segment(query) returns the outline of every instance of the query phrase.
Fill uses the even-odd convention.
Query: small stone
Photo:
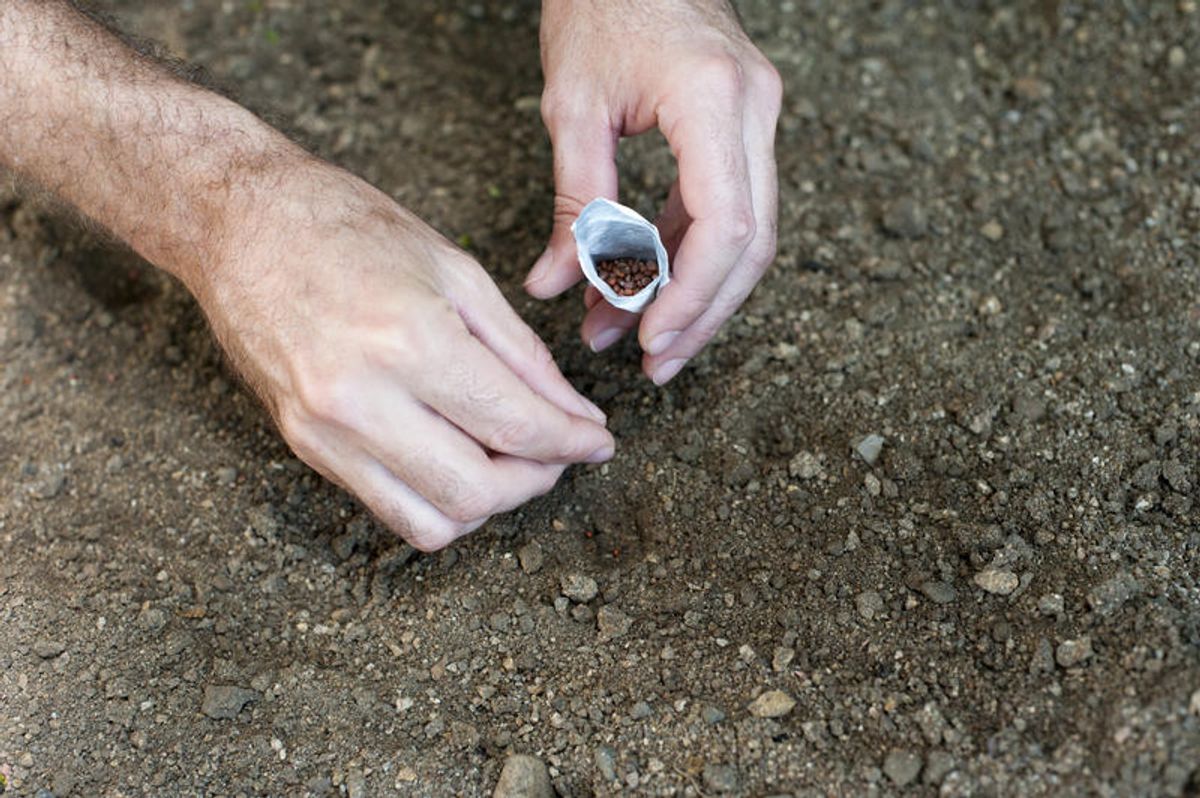
[[[517,555],[520,566],[525,573],[529,575],[535,574],[543,567],[545,559],[543,549],[538,541],[533,540],[521,547],[518,551]]]
[[[347,798],[367,798],[367,792],[365,776],[362,770],[357,768],[352,768],[346,773],[345,784],[347,792]]]
[[[997,220],[993,219],[984,225],[980,230],[981,235],[988,240],[992,242],[998,242],[1004,237],[1005,231],[1002,225]]]
[[[777,647],[774,652],[772,660],[772,667],[775,672],[780,673],[787,671],[795,656],[795,649],[788,647]]]
[[[238,470],[233,467],[221,467],[216,469],[216,475],[218,484],[224,487],[229,487],[235,485],[238,475]]]
[[[1038,600],[1037,609],[1043,614],[1049,616],[1058,616],[1063,614],[1065,610],[1065,603],[1062,594],[1052,593],[1043,596]]]
[[[857,442],[854,446],[854,450],[864,462],[871,466],[875,466],[885,442],[884,438],[877,434],[868,434]]]
[[[616,753],[614,749],[608,746],[602,746],[597,748],[593,756],[594,763],[602,778],[608,782],[614,782],[619,778],[616,769]]]
[[[1189,712],[1193,715],[1200,717],[1200,689],[1197,689],[1191,696],[1189,704]]]
[[[626,634],[632,626],[633,619],[612,605],[605,605],[598,610],[596,614],[597,626],[602,640],[608,640],[620,637]]]
[[[719,708],[711,705],[707,705],[701,709],[701,718],[706,724],[715,725],[721,722],[726,718],[726,714]],[[1196,695],[1200,695],[1199,691]]]
[[[561,577],[560,584],[562,594],[573,601],[581,604],[589,602],[597,596],[599,591],[596,580],[588,576],[577,573],[570,573]]]
[[[975,584],[989,593],[1000,595],[1008,595],[1015,591],[1021,581],[1016,574],[1007,570],[989,568],[977,573],[974,578]]]
[[[153,634],[159,632],[166,626],[168,619],[167,613],[160,608],[154,607],[148,607],[140,612],[138,619],[139,625],[145,630]]]
[[[646,701],[637,701],[631,709],[630,713],[630,717],[635,720],[642,720],[649,717],[653,714],[653,709]]]
[[[856,596],[856,607],[859,614],[864,620],[871,620],[884,609],[884,603],[882,598],[878,592],[874,591],[866,591]]]
[[[789,475],[805,480],[814,479],[822,473],[822,469],[818,458],[811,452],[803,451],[796,454],[789,463]]]
[[[920,586],[920,591],[927,598],[937,604],[948,604],[954,602],[957,597],[957,593],[953,586],[946,582],[938,580],[930,580],[923,582]]]
[[[1122,572],[1097,586],[1088,593],[1088,600],[1094,611],[1101,616],[1108,616],[1120,609],[1126,602],[1138,594],[1141,589],[1140,583],[1128,573]]]
[[[56,472],[47,475],[37,483],[33,490],[35,498],[45,500],[55,499],[64,489],[66,482],[66,475],[60,472]]]
[[[923,782],[932,786],[940,785],[945,778],[955,767],[955,762],[953,756],[945,751],[936,750],[929,753],[924,769]]]
[[[703,780],[706,787],[714,793],[725,793],[736,792],[739,788],[738,771],[734,766],[725,764],[706,764],[703,769]]]
[[[62,654],[66,649],[66,645],[63,641],[55,640],[43,639],[35,642],[33,646],[33,650],[36,655],[43,659],[50,659],[55,658]]]
[[[911,751],[900,749],[895,749],[888,754],[883,763],[883,773],[898,787],[904,787],[916,780],[922,768],[922,762],[921,757]]]
[[[1065,640],[1058,645],[1055,654],[1056,661],[1062,668],[1070,668],[1081,664],[1092,657],[1093,651],[1090,637],[1085,636],[1074,640]]]
[[[538,758],[528,755],[514,755],[507,758],[492,798],[554,798],[555,794],[546,765]]]
[[[1170,68],[1175,69],[1181,68],[1186,64],[1187,56],[1186,51],[1180,46],[1177,45],[1170,48],[1168,55],[1168,64]]]
[[[219,720],[235,718],[247,704],[258,700],[259,695],[256,691],[235,686],[215,686],[211,685],[205,688],[201,711],[210,718]]]
[[[916,239],[926,236],[928,230],[928,218],[924,208],[911,198],[903,198],[893,203],[886,209],[882,220],[885,231],[896,237]]]
[[[788,694],[779,690],[772,690],[763,693],[752,702],[748,708],[751,715],[761,718],[774,718],[786,715],[794,708],[796,701]]]

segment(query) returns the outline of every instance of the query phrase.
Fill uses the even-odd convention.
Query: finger
[[[488,348],[535,392],[568,413],[595,420],[600,425],[607,421],[602,410],[576,390],[562,374],[554,362],[551,352],[537,335],[519,316],[493,282],[478,265],[472,262],[470,286],[451,290],[451,298],[470,332]]]
[[[660,125],[678,159],[680,197],[688,215],[693,220],[679,246],[672,279],[643,317],[640,333],[643,348],[651,355],[662,353],[679,334],[693,324],[709,306],[755,234],[754,213],[743,134],[743,113],[739,86],[721,85],[719,78],[715,90],[682,111],[679,106],[666,106],[660,113]]]
[[[585,290],[584,295],[584,299],[585,307],[590,310],[592,308],[603,298],[598,289],[589,284]]]
[[[395,406],[381,402],[365,409],[363,428],[352,433],[361,447],[435,509],[453,522],[464,525],[473,524],[494,514],[507,511],[551,489],[565,468],[561,465],[540,463],[504,455],[490,456],[460,429],[432,409],[415,404]]]
[[[584,341],[594,352],[598,353],[610,347],[622,338],[628,331],[636,326],[640,318],[639,314],[631,313],[617,308],[604,301],[598,301],[587,313],[581,327],[581,335]]]
[[[535,264],[525,283],[526,290],[534,296],[542,299],[555,296],[576,283],[582,276],[571,226],[584,206],[598,196],[614,200],[617,196],[617,172],[615,162],[618,135],[606,114],[596,112],[556,114],[552,112],[547,117],[553,148],[555,191],[553,228],[548,247]]]
[[[744,139],[747,145],[749,177],[754,209],[756,234],[706,310],[662,352],[644,357],[645,372],[658,384],[663,384],[674,376],[688,360],[700,351],[744,301],[774,259],[776,248],[778,221],[778,184],[774,148],[775,131],[778,114],[778,99],[767,86],[765,97],[758,94],[749,97],[745,120]]]
[[[358,445],[340,429],[321,434],[305,426],[300,432],[293,425],[287,437],[289,443],[300,458],[327,479],[352,493],[385,525],[415,548],[424,551],[436,551],[482,525],[486,518],[476,519],[469,523],[456,522],[445,515]]]
[[[655,223],[671,262],[673,263],[680,244],[691,223],[691,219],[683,203],[678,178],[673,183],[669,192],[667,200],[661,213]]]
[[[414,395],[490,450],[545,463],[600,462],[610,458],[615,447],[613,438],[605,428],[593,421],[569,414],[536,393],[463,326],[457,330],[448,327],[442,349],[446,360],[435,369],[422,371],[415,375]]]

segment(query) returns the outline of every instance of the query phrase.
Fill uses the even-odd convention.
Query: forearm
[[[61,0],[7,0],[0,9],[0,164],[38,183],[114,233],[149,260],[175,274],[196,291],[223,245],[227,222],[248,199],[250,186],[261,180],[282,161],[303,156],[293,144],[235,103],[181,80],[152,60],[131,50],[115,36]]]

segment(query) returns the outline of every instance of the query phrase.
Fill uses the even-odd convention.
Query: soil
[[[290,126],[319,152],[364,175],[474,252],[553,348],[567,376],[608,411],[620,447],[610,465],[572,469],[555,491],[436,556],[416,556],[290,455],[259,410],[226,370],[196,307],[179,285],[15,194],[0,200],[0,762],[15,795],[490,795],[509,755],[536,756],[561,795],[1063,795],[1196,795],[1200,789],[1200,292],[1200,14],[1195,3],[748,0],[740,5],[748,30],[780,68],[788,89],[778,142],[781,199],[779,261],[717,341],[665,390],[640,377],[636,341],[594,357],[578,339],[579,292],[545,304],[524,297],[519,284],[550,231],[551,153],[538,116],[539,73],[534,2],[141,2],[114,4],[128,29],[160,40]],[[621,148],[622,201],[652,218],[674,176],[669,151],[653,136]]]

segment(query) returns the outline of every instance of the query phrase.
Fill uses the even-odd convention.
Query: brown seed
[[[595,264],[597,273],[619,296],[631,296],[637,294],[658,277],[658,266],[655,261],[626,258],[599,261]]]

